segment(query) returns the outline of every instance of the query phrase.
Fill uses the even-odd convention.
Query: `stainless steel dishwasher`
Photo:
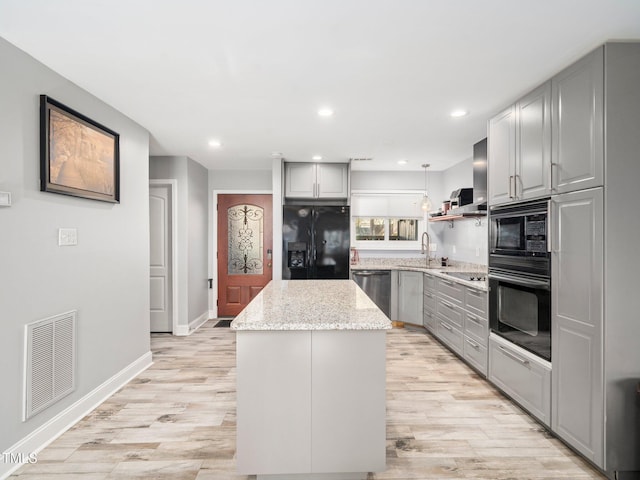
[[[391,270],[352,270],[352,278],[385,314],[390,318],[391,279]]]

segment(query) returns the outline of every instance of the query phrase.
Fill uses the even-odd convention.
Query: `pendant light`
[[[427,190],[427,168],[431,165],[429,164],[423,164],[422,166],[425,170],[425,184],[424,195],[421,204],[421,208],[424,212],[428,212],[431,210],[432,206],[431,201],[428,195]]]

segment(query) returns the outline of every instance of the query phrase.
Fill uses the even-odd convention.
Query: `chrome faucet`
[[[422,235],[421,248],[421,254],[425,254],[426,252],[426,263],[428,269],[430,266],[430,259],[431,261],[430,253],[430,239],[429,234],[425,230]],[[426,238],[426,245],[425,242],[425,236]]]

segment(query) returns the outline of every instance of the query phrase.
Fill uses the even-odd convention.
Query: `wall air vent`
[[[27,420],[75,390],[76,318],[77,311],[72,311],[25,325],[25,374],[24,378],[25,392],[25,404],[23,420]]]
[[[353,157],[348,160],[355,162],[367,161],[371,161],[374,159],[371,157]]]

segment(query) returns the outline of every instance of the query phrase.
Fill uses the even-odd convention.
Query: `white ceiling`
[[[345,161],[351,157],[373,157],[373,161],[355,163],[354,170],[419,170],[424,162],[437,171],[471,157],[472,145],[486,135],[486,121],[491,115],[593,48],[610,39],[640,39],[640,0],[115,0],[0,0],[0,35],[150,130],[152,155],[187,155],[210,169],[269,169],[274,151],[293,161],[308,161],[317,153],[326,161]],[[315,111],[326,104],[336,110],[332,118],[319,118]],[[448,117],[454,108],[468,108],[470,115],[456,119]],[[214,137],[224,144],[216,150],[207,144]],[[404,167],[396,164],[401,158],[409,162]]]

